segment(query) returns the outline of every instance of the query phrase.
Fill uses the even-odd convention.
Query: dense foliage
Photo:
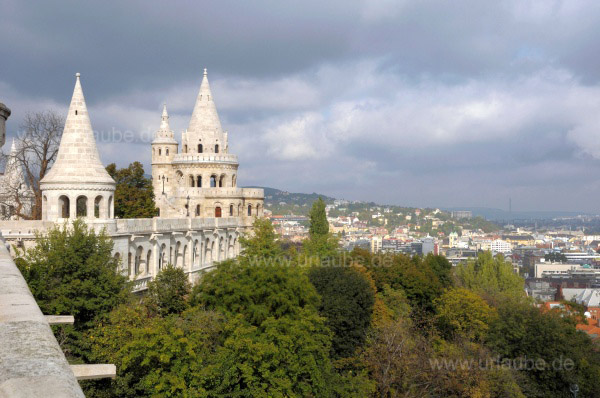
[[[68,355],[76,357],[85,356],[85,350],[81,344],[81,333],[92,328],[119,304],[126,300],[126,278],[117,272],[118,260],[111,255],[113,245],[112,240],[103,233],[97,234],[81,220],[76,220],[71,224],[52,228],[44,235],[38,236],[36,246],[24,252],[19,252],[16,261],[43,313],[54,315],[73,315],[76,319],[74,326],[65,326],[60,328],[60,339],[64,339],[63,347]]]
[[[150,218],[156,216],[158,211],[155,204],[153,187],[151,179],[145,177],[143,166],[140,162],[135,162],[130,164],[127,168],[117,169],[114,163],[109,164],[106,169],[109,174],[116,182],[116,188],[114,198],[114,215],[118,218]]]
[[[124,279],[118,275],[108,238],[89,232],[81,222],[41,237],[37,248],[22,254],[18,261],[44,311],[51,313],[75,313],[83,328],[62,341],[64,347],[76,347],[84,353],[78,360],[117,364],[117,379],[83,383],[88,397],[455,397],[565,397],[574,382],[580,387],[580,396],[600,398],[600,356],[596,344],[574,325],[581,320],[581,309],[566,305],[567,310],[545,310],[524,296],[523,281],[502,257],[484,253],[477,258],[454,268],[441,256],[411,257],[400,254],[375,255],[358,248],[345,257],[336,251],[333,238],[324,224],[324,204],[314,205],[312,234],[300,252],[284,250],[269,220],[255,220],[254,233],[241,240],[244,250],[238,258],[219,263],[191,289],[183,269],[166,266],[150,285],[147,294],[123,301]],[[334,268],[330,259],[338,257],[344,259]]]
[[[314,267],[308,274],[311,282],[316,288],[321,297],[319,313],[327,319],[327,324],[333,333],[333,342],[332,353],[335,358],[348,357],[354,353],[356,349],[364,343],[368,329],[371,323],[371,319],[375,297],[375,292],[364,275],[354,268],[340,267]]]

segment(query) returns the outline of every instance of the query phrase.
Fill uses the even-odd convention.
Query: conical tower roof
[[[56,160],[48,174],[42,179],[41,184],[55,183],[98,184],[116,184],[110,176],[101,162],[88,113],[80,81],[80,74],[77,72],[75,86]]]
[[[195,135],[203,135],[207,133],[218,134],[222,134],[223,132],[220,121],[210,88],[207,76],[207,70],[204,68],[204,74],[200,89],[196,101],[188,129],[188,133]]]

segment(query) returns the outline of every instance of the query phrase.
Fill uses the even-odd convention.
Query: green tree
[[[327,319],[327,324],[333,333],[332,350],[334,358],[350,357],[358,347],[362,345],[366,337],[366,333],[370,325],[375,297],[375,293],[369,283],[359,271],[352,267],[313,267],[309,272],[309,278],[322,298],[319,308],[319,313]]]
[[[491,325],[487,339],[487,345],[503,359],[516,361],[520,375],[519,382],[524,393],[529,397],[563,397],[568,396],[570,384],[578,383],[581,397],[599,397],[600,393],[597,382],[600,376],[600,357],[597,348],[588,336],[575,328],[576,319],[563,312],[553,311],[545,311],[523,300],[503,300],[498,307],[499,315]]]
[[[215,352],[222,344],[223,338],[224,318],[216,313],[195,308],[191,308],[180,314],[172,314],[165,317],[153,316],[144,305],[124,305],[117,308],[110,316],[107,322],[88,333],[92,353],[91,357],[93,361],[114,363],[117,368],[117,377],[114,381],[106,380],[82,383],[87,397],[103,398],[166,397],[200,397],[207,396],[212,383],[218,376],[211,370],[215,363]]]
[[[464,338],[474,341],[482,341],[487,334],[491,323],[497,316],[496,310],[488,305],[486,301],[472,291],[462,288],[451,289],[446,290],[443,295],[434,301],[436,308],[436,320],[439,328],[445,337],[452,339],[456,337]]]
[[[148,289],[146,299],[146,303],[151,310],[163,316],[173,313],[180,313],[187,308],[187,304],[186,300],[191,290],[191,286],[187,276],[182,268],[176,267],[171,264],[166,265],[153,280],[148,283]]]
[[[436,255],[429,253],[423,260],[424,264],[430,268],[436,275],[439,282],[444,288],[448,288],[453,286],[452,268],[452,264],[447,260],[445,256],[440,255]]]
[[[479,254],[477,259],[466,262],[458,265],[455,270],[457,285],[474,291],[488,298],[506,297],[521,298],[525,297],[524,288],[524,279],[513,271],[512,264],[505,261],[501,254],[495,257],[488,251]]]
[[[567,259],[564,253],[560,253],[552,252],[554,253],[549,253],[544,255],[545,261],[551,262],[555,262],[566,263]]]
[[[267,259],[272,262],[274,260],[280,260],[283,255],[283,250],[279,241],[279,237],[275,232],[272,224],[270,220],[266,218],[257,218],[253,224],[253,231],[251,235],[245,235],[240,238],[240,243],[243,249],[243,253],[240,259],[243,263],[258,262]]]
[[[117,169],[114,163],[108,165],[106,169],[109,174],[116,182],[116,188],[114,198],[114,211],[115,217],[122,218],[150,218],[156,216],[158,210],[155,205],[153,187],[151,179],[145,177],[142,163],[136,161],[130,164],[127,168]]]
[[[443,287],[436,274],[430,266],[419,257],[411,258],[403,254],[395,254],[381,257],[377,256],[370,258],[366,258],[366,267],[370,270],[377,287],[377,291],[382,291],[385,285],[393,289],[399,289],[403,290],[410,303],[413,310],[423,310],[427,312],[433,312],[433,300],[441,295],[443,291]]]
[[[128,292],[127,279],[118,272],[119,262],[112,254],[113,242],[105,233],[97,234],[81,220],[77,219],[70,225],[56,226],[49,230],[46,235],[37,235],[36,246],[18,254],[16,262],[44,314],[59,315],[72,315],[76,318],[74,326],[64,326],[61,330],[65,334],[63,348],[69,355],[82,356],[81,333],[93,327],[115,307],[126,300]]]
[[[286,316],[297,317],[301,310],[306,308],[316,311],[319,304],[319,296],[306,275],[300,267],[294,266],[284,261],[281,248],[276,241],[277,237],[269,221],[257,219],[254,224],[254,235],[240,240],[243,250],[241,255],[236,260],[228,260],[217,264],[216,269],[203,276],[202,282],[194,286],[191,297],[191,303],[220,311],[227,315],[241,314],[248,323],[257,327],[269,317],[280,318]]]
[[[321,197],[313,203],[309,216],[310,223],[309,230],[309,237],[303,242],[303,246],[306,256],[317,256],[321,259],[335,256],[338,249],[338,239],[329,232],[329,225],[326,214],[325,203]]]
[[[214,383],[211,389],[213,396],[259,397],[267,396],[278,397],[327,397],[332,395],[332,378],[336,378],[329,359],[330,333],[325,325],[324,320],[313,311],[304,309],[294,318],[286,316],[278,319],[269,316],[260,326],[248,325],[241,316],[233,319],[228,326],[228,336],[223,345],[217,352],[217,358],[214,370]]]
[[[309,234],[310,237],[323,236],[329,234],[329,224],[327,220],[326,211],[326,207],[325,203],[322,198],[319,197],[313,204],[309,214],[310,223]]]

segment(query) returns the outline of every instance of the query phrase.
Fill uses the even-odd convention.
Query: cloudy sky
[[[81,72],[83,88],[104,163],[116,162],[121,167],[137,159],[150,168],[149,136],[159,127],[161,104],[166,100],[177,139],[187,126],[205,66],[208,70],[213,93],[224,128],[229,131],[230,151],[240,156],[239,184],[269,186],[296,192],[316,192],[338,197],[414,206],[483,206],[507,209],[510,196],[514,210],[566,210],[600,212],[600,1],[438,1],[342,0],[289,2],[283,1],[105,1],[99,2],[2,0],[0,7],[0,100],[13,110],[7,131],[14,136],[26,112],[50,109],[65,113],[72,93],[75,72]],[[118,137],[131,135],[135,138],[126,142]]]

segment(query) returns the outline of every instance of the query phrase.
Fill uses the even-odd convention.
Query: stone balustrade
[[[174,156],[172,164],[197,163],[221,163],[238,164],[238,159],[236,155],[223,153],[222,154],[208,153],[195,154],[189,153],[179,153]]]
[[[214,188],[216,187],[208,188],[184,187],[178,187],[176,195],[182,197],[188,195],[192,198],[198,197],[214,199],[223,198],[229,199],[233,198],[256,199],[264,199],[264,193],[263,189],[255,188]]]
[[[84,395],[47,321],[37,304],[20,272],[2,243],[0,247],[0,397],[24,398],[41,397],[66,398],[83,398]]]

